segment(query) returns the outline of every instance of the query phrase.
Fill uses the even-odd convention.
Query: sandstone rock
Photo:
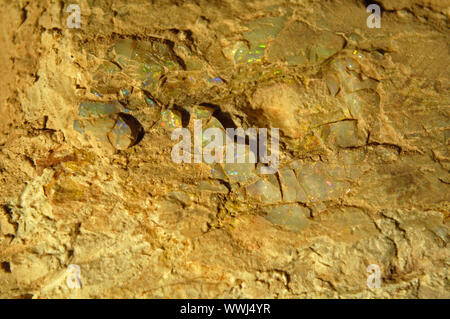
[[[113,6],[102,1],[81,1],[82,24],[80,30],[68,28],[65,1],[4,1],[0,15],[1,32],[0,132],[0,298],[449,298],[449,136],[449,103],[448,6],[438,0],[378,1],[383,8],[381,29],[366,27],[368,14],[363,1],[205,1],[187,2],[115,1]],[[261,163],[212,164],[172,162],[170,131],[182,127],[192,130],[192,119],[204,119],[205,128],[280,128],[279,168],[274,174],[260,174]],[[380,289],[367,286],[370,265],[380,267]],[[79,269],[80,289],[67,284],[72,268]],[[250,139],[243,142],[247,150]]]

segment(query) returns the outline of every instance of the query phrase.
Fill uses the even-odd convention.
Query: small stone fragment
[[[282,200],[279,186],[269,182],[266,178],[261,178],[256,182],[250,185],[246,188],[248,196],[252,197],[252,198],[261,202],[268,203],[273,203],[278,202]]]
[[[73,129],[81,134],[84,134],[84,129],[80,122],[81,121],[75,120],[74,119],[73,125]]]
[[[77,114],[81,117],[86,118],[100,117],[104,116],[118,113],[122,111],[123,109],[119,103],[114,103],[94,102],[85,101],[80,104],[79,109],[79,113]]]
[[[326,80],[327,86],[331,95],[334,96],[337,94],[340,88],[339,80],[337,76],[333,74],[331,74],[327,76]]]
[[[286,227],[292,231],[299,232],[307,228],[310,223],[308,217],[310,214],[308,209],[297,204],[284,204],[280,205],[265,207],[264,211],[266,215],[265,218],[275,224]]]
[[[76,131],[84,135],[88,139],[89,136],[94,136],[98,141],[111,143],[116,149],[123,150],[133,145],[136,141],[138,137],[143,131],[141,124],[132,116],[125,113],[130,112],[118,103],[91,102],[85,101],[80,104],[79,109],[79,114],[80,120],[75,120],[73,126]]]
[[[198,184],[197,188],[202,191],[208,191],[222,193],[228,193],[229,190],[228,189],[225,185],[222,184],[218,181],[202,181]]]
[[[322,135],[329,145],[334,146],[345,148],[348,147],[356,147],[360,146],[365,145],[366,139],[358,129],[357,121],[353,120],[349,120],[347,121],[342,121],[330,124],[324,127],[322,131]]]
[[[227,156],[224,156],[224,163],[223,165],[225,174],[228,176],[231,182],[243,182],[251,180],[257,178],[256,171],[256,167],[255,162],[250,160],[250,157],[252,154],[248,145],[244,146],[245,150],[242,154],[238,154],[237,149],[237,143],[234,146],[234,153],[235,157],[234,163],[229,163],[225,160]]]
[[[115,118],[111,116],[106,116],[108,117],[96,118],[90,119],[83,122],[86,134],[93,136],[98,140],[102,142],[108,142],[107,134],[108,134],[110,130],[114,127],[115,123]]]
[[[124,150],[128,148],[133,145],[136,141],[142,129],[137,121],[133,121],[134,118],[129,115],[121,114],[118,118],[113,129],[108,133],[108,138],[110,142],[116,149],[120,150]]]
[[[307,196],[305,192],[298,182],[293,170],[288,168],[281,168],[278,173],[283,194],[283,201],[290,202],[295,202],[297,201],[304,202],[307,200]]]

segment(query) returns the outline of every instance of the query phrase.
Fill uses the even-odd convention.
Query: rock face
[[[364,1],[212,1],[154,3],[138,1],[80,1],[81,28],[68,28],[67,20],[71,18],[63,2],[41,0],[22,7],[19,2],[5,4],[0,16],[2,26],[0,60],[0,106],[3,114],[0,129],[0,298],[450,298],[449,243],[450,180],[449,59],[448,8],[439,1],[382,1],[381,28],[367,28]],[[224,135],[227,128],[279,128],[279,164],[275,172],[261,175],[262,163],[174,162],[171,155],[175,142],[170,133],[184,127],[194,137],[196,120],[202,120],[202,129],[213,128]],[[261,158],[252,147],[252,138],[233,141],[230,149],[245,151],[235,158]],[[201,134],[199,144],[191,149],[193,157],[209,143]],[[372,284],[379,273],[379,287]]]

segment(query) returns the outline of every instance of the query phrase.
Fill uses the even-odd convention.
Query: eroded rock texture
[[[31,1],[4,2],[1,14],[0,89],[0,188],[2,192],[0,215],[0,296],[11,298],[183,298],[450,298],[449,249],[449,135],[449,1],[377,1],[382,6],[381,28],[367,28],[366,1],[124,1],[80,0],[81,29],[67,27],[67,4],[61,1]],[[170,133],[181,126],[194,133],[196,120],[202,120],[202,129],[251,128],[279,128],[279,167],[274,174],[261,174],[262,163],[175,163],[170,154],[175,143]],[[381,287],[369,287],[367,267],[373,263],[380,267]],[[74,288],[67,282],[69,265],[79,265],[81,288]],[[235,144],[251,156],[251,139]],[[200,146],[208,144],[202,135]]]

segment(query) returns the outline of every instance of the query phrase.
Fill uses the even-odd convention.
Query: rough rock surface
[[[450,298],[449,243],[450,180],[449,1],[427,0],[377,1],[382,7],[381,28],[367,28],[367,1],[347,0],[321,1],[124,1],[89,0],[73,1],[81,7],[81,29],[67,28],[67,5],[63,1],[43,0],[39,1],[1,1],[0,104],[2,119],[0,123],[0,298],[446,298]],[[192,129],[192,107],[202,104],[213,109],[209,124],[215,127],[280,128],[280,164],[278,173],[261,177],[251,166],[212,168],[204,163],[174,163],[171,159],[172,140],[166,128],[179,125]],[[84,118],[91,135],[78,128],[82,101],[114,102],[124,106],[103,122]],[[116,120],[132,118],[141,124],[144,132],[112,130]],[[127,74],[127,66],[146,62],[155,78]],[[380,266],[381,287],[367,287],[368,265]],[[71,288],[67,283],[69,265],[79,265],[81,289]]]

